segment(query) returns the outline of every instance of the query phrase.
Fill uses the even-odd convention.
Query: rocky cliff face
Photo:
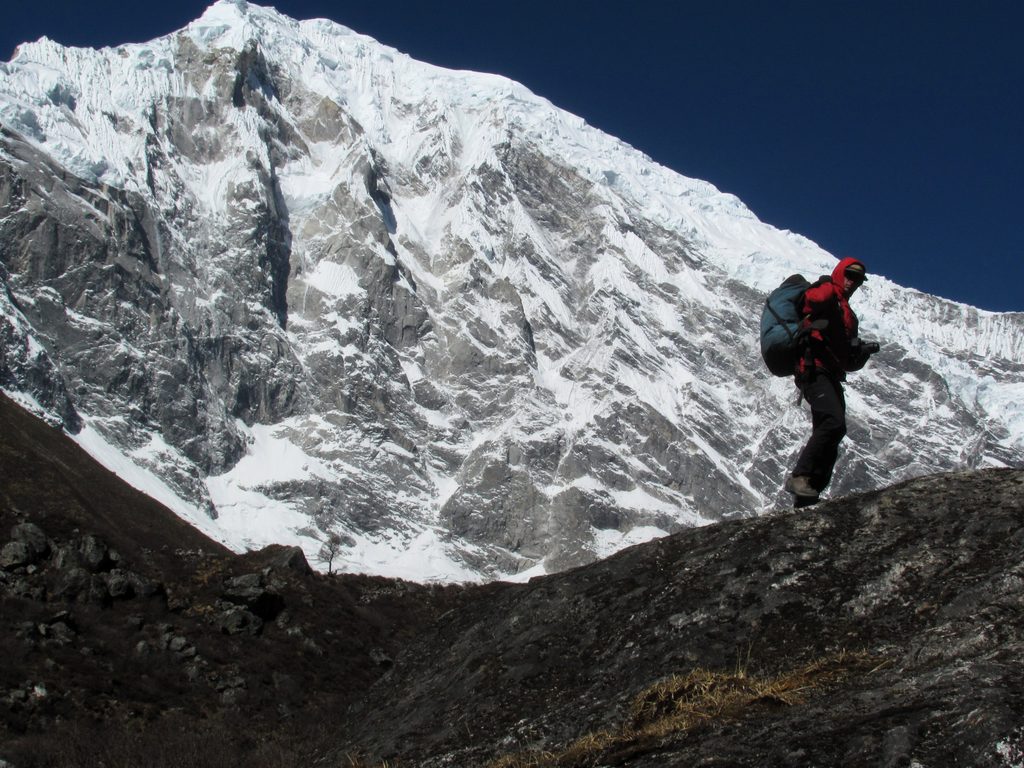
[[[0,70],[0,383],[65,426],[98,457],[237,550],[276,542],[302,545],[312,557],[329,531],[343,536],[343,568],[429,579],[455,580],[570,567],[644,539],[710,521],[758,514],[785,501],[779,485],[807,426],[788,385],[763,373],[755,345],[762,294],[791,272],[828,273],[834,260],[810,242],[762,224],[733,197],[674,173],[500,77],[437,70],[326,21],[298,22],[252,4],[223,0],[187,29],[151,43],[96,51],[64,48],[46,40],[24,46]],[[851,435],[833,486],[837,495],[949,468],[1022,464],[1024,423],[1018,404],[1024,383],[1024,320],[1018,315],[994,315],[908,291],[877,277],[857,300],[866,334],[882,340],[885,349],[851,385]]]

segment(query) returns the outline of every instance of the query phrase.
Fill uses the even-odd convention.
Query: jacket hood
[[[845,257],[839,261],[838,265],[834,269],[831,276],[833,283],[841,287],[843,284],[845,270],[851,265],[858,264],[867,271],[863,263],[858,259],[851,257]]]

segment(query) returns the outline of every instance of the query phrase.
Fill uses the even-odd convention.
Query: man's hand
[[[848,370],[858,370],[864,366],[868,360],[870,356],[880,351],[880,344],[877,342],[866,342],[856,338],[851,341],[851,346],[850,365]]]

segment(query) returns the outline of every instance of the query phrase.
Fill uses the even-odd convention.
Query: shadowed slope
[[[696,529],[625,551],[605,561],[533,582],[463,606],[409,648],[355,716],[348,751],[389,759],[391,765],[589,766],[828,765],[1001,765],[1006,754],[1020,756],[1024,702],[1024,562],[1024,471],[993,470],[924,478],[879,492],[839,500],[805,511]],[[686,727],[643,730],[634,712],[674,675],[676,680],[706,679],[723,689],[757,681],[762,691],[803,676],[805,684],[788,683],[781,694],[753,693],[713,717],[697,717]]]
[[[1024,471],[994,470],[935,476],[802,511],[694,529],[630,549],[601,562],[520,585],[441,589],[370,577],[311,574],[296,551],[275,547],[241,556],[228,553],[99,467],[61,434],[0,397],[0,653],[9,662],[0,667],[0,757],[19,767],[96,765],[301,765],[480,766],[643,766],[940,765],[1003,766],[1021,763],[1024,707]]]
[[[0,758],[18,767],[107,765],[198,766],[300,764],[328,735],[339,713],[385,671],[412,632],[451,605],[460,591],[363,576],[329,577],[312,572],[299,550],[274,546],[244,555],[232,554],[104,469],[66,437],[0,395],[0,657]]]

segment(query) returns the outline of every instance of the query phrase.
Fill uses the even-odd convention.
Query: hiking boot
[[[785,483],[785,489],[800,499],[812,499],[817,500],[819,493],[816,489],[811,486],[809,480],[806,476],[790,476]]]

